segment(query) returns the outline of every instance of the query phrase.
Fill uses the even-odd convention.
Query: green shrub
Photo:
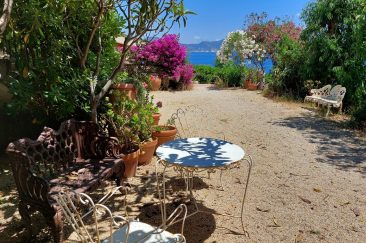
[[[219,76],[228,87],[237,87],[242,86],[243,82],[244,74],[244,68],[238,65],[232,64],[225,64],[227,65],[223,65],[221,68],[217,68],[217,76]]]
[[[200,83],[213,83],[216,75],[216,68],[211,66],[205,65],[196,65],[194,66],[195,72],[195,79]]]
[[[359,106],[358,107],[352,114],[352,122],[355,127],[363,129],[366,129],[366,101]]]
[[[7,111],[14,115],[25,111],[30,113],[35,120],[47,123],[57,123],[62,120],[72,117],[84,120],[90,111],[90,77],[96,69],[95,65],[98,51],[98,36],[102,39],[102,49],[99,75],[96,75],[98,80],[106,80],[115,66],[119,59],[119,55],[115,50],[115,42],[114,37],[118,35],[123,22],[116,11],[111,11],[109,15],[104,19],[105,23],[97,32],[97,36],[92,41],[85,68],[81,68],[80,63],[81,52],[80,48],[85,46],[91,31],[91,16],[94,16],[97,6],[95,2],[91,0],[83,1],[82,7],[79,1],[49,1],[37,0],[31,1],[22,0],[14,2],[12,17],[10,24],[2,39],[0,45],[11,57],[14,64],[6,84],[14,98],[7,105]],[[101,87],[97,86],[97,92]]]
[[[302,97],[306,94],[306,90],[304,86],[302,71],[304,59],[305,58],[303,48],[300,43],[289,38],[285,37],[278,44],[274,55],[276,62],[272,70],[272,79],[268,80],[268,88],[278,95],[288,95],[293,96],[296,98]]]

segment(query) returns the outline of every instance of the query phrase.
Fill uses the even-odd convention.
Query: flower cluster
[[[263,61],[266,55],[266,51],[262,48],[255,42],[254,37],[250,37],[247,33],[241,30],[237,30],[239,31],[229,32],[226,38],[222,44],[219,51],[217,53],[217,57],[220,62],[224,63],[232,59],[236,61],[237,59],[242,65],[246,60],[254,58],[258,61]]]
[[[284,36],[288,36],[291,40],[299,40],[302,29],[300,27],[296,26],[294,22],[290,21],[281,23],[279,23],[274,20],[269,20],[268,22],[262,23],[254,23],[248,26],[247,33],[250,35],[254,35],[257,42],[262,43],[269,54],[274,54],[276,45]]]
[[[188,85],[192,83],[192,81],[194,74],[194,69],[192,65],[190,64],[184,64],[186,65],[181,65],[176,68],[173,73],[173,76],[176,81],[181,82],[185,85]]]
[[[166,35],[159,39],[155,40],[144,46],[136,47],[131,50],[136,53],[136,60],[144,62],[147,64],[154,65],[160,68],[162,73],[167,75],[171,75],[178,66],[183,65],[186,57],[186,51],[185,47],[179,44],[179,40],[177,35],[169,34],[171,35]]]

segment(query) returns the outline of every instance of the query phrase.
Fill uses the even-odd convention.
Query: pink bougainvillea
[[[186,48],[179,44],[179,40],[178,35],[170,34],[158,39],[151,42],[144,46],[141,46],[132,50],[136,53],[136,60],[143,62],[149,65],[153,65],[159,68],[162,73],[166,75],[172,75],[174,71],[178,66],[183,65],[186,57]]]
[[[173,73],[173,76],[176,81],[181,82],[186,85],[188,85],[192,83],[192,81],[194,74],[194,69],[192,65],[190,64],[184,64],[186,65],[181,65],[176,68]]]

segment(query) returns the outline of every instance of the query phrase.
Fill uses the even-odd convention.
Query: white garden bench
[[[342,85],[337,85],[332,88],[331,89],[331,85],[327,85],[320,89],[313,89],[309,92],[311,92],[311,96],[306,96],[304,101],[306,102],[307,101],[315,103],[322,106],[326,106],[327,108],[326,117],[328,117],[330,110],[332,107],[340,109],[339,110],[339,112],[341,112],[343,103],[342,103],[344,96],[346,92],[346,88],[341,86]]]
[[[304,102],[312,102],[317,104],[317,101],[329,95],[330,94],[331,86],[332,85],[327,85],[319,89],[311,89],[310,92],[311,95],[305,97]]]
[[[338,108],[338,112],[339,114],[342,110],[343,103],[343,99],[345,95],[346,91],[346,88],[341,86],[342,85],[336,85],[336,86],[332,88],[329,95],[318,100],[318,104],[323,106],[327,106],[327,109],[326,118],[329,114],[331,107]]]

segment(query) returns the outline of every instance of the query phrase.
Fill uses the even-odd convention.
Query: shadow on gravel
[[[199,209],[209,212],[207,213],[198,213],[186,219],[185,224],[184,231],[183,235],[185,236],[187,243],[192,242],[192,243],[199,242],[205,242],[211,235],[215,231],[216,227],[216,223],[215,219],[213,215],[215,211],[204,206],[202,203],[198,202]],[[148,206],[141,208],[141,212],[137,217],[143,222],[145,222],[158,227],[161,222],[161,218],[160,209],[159,205],[148,205]],[[174,210],[181,203],[185,203],[188,208],[188,214],[194,211],[194,205],[191,203],[177,201],[167,204],[167,215],[170,215]],[[181,223],[177,223],[167,229],[170,233],[180,233]]]
[[[345,170],[353,170],[366,175],[366,141],[358,137],[351,131],[343,128],[343,123],[327,120],[321,117],[312,116],[305,114],[299,117],[292,117],[277,121],[271,123],[274,125],[284,126],[299,130],[309,142],[317,145],[319,157],[317,159],[318,162],[325,163],[335,166],[340,169]]]

